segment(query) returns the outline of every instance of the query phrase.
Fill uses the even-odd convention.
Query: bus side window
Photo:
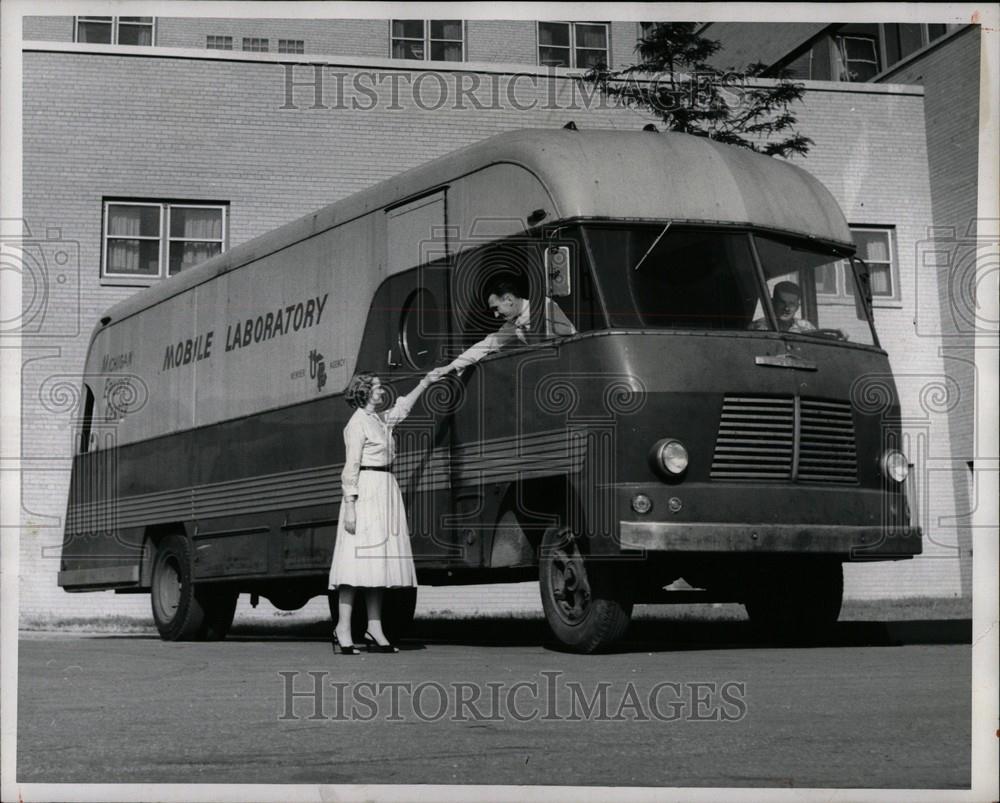
[[[79,453],[87,453],[90,449],[90,445],[95,397],[89,385],[84,384],[85,398],[80,433]]]

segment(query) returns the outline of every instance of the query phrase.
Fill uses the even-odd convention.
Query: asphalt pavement
[[[19,782],[478,784],[789,787],[962,788],[970,784],[971,651],[961,622],[937,638],[950,623],[899,623],[902,629],[875,623],[845,625],[823,646],[789,647],[756,644],[740,626],[695,624],[639,628],[613,655],[579,656],[546,645],[537,624],[472,624],[424,628],[395,655],[334,656],[329,643],[314,635],[264,636],[245,632],[218,643],[165,643],[152,636],[89,636],[28,634],[20,640],[17,778]]]

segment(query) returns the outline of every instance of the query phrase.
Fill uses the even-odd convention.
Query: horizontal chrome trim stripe
[[[157,492],[125,496],[116,501],[105,499],[71,506],[67,514],[66,532],[96,532],[148,525],[163,522],[205,519],[234,515],[253,514],[311,506],[325,502],[335,505],[340,503],[342,463],[338,463]],[[471,443],[455,451],[453,460],[447,446],[436,449],[429,455],[424,452],[400,453],[395,459],[393,473],[403,491],[410,491],[413,483],[417,492],[428,492],[458,486],[548,476],[582,470],[586,454],[587,440],[584,430],[556,430],[536,434]]]

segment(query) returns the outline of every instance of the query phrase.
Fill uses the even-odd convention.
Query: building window
[[[233,36],[218,36],[208,35],[206,41],[206,46],[208,49],[233,50]]]
[[[464,45],[464,23],[460,20],[391,20],[391,58],[439,61],[461,61],[465,60]]]
[[[856,255],[868,265],[873,300],[899,300],[898,273],[893,255],[892,228],[852,227],[852,236],[857,248]],[[816,276],[817,296],[825,303],[835,302],[839,299],[853,303],[854,285],[849,262],[842,260],[824,266]]]
[[[267,38],[249,37],[244,37],[242,47],[243,51],[258,52],[269,52],[269,41]]]
[[[608,24],[602,23],[538,22],[538,57],[540,65],[590,69],[599,65],[608,65]]]
[[[845,34],[835,36],[836,57],[838,61],[838,77],[840,81],[862,82],[870,80],[881,71],[879,55],[879,43],[877,35],[862,35]]]
[[[304,54],[304,40],[282,39],[278,39],[278,53],[297,54]]]
[[[106,201],[104,211],[104,237],[102,277],[111,278],[123,277],[157,279],[176,274],[224,251],[227,233],[227,205],[214,204],[135,201]]]
[[[155,23],[153,17],[76,16],[75,35],[77,42],[90,43],[150,46],[154,43],[154,31]]]

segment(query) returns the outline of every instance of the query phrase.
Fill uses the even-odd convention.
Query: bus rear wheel
[[[172,534],[163,539],[157,547],[152,570],[151,599],[154,622],[162,639],[168,641],[181,641],[197,639],[205,622],[205,612],[194,591],[192,560],[190,543],[184,535]]]
[[[588,558],[581,549],[577,535],[568,527],[553,527],[546,531],[542,539],[539,563],[542,604],[550,629],[560,642],[575,652],[590,653],[606,650],[623,636],[630,622],[632,603],[617,567]]]

